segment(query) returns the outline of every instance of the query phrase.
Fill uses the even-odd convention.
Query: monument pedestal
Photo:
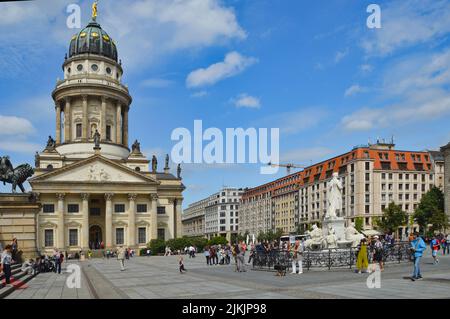
[[[332,219],[328,218],[325,218],[322,223],[322,227],[323,235],[325,238],[328,234],[328,230],[330,226],[332,226],[335,232],[336,238],[337,238],[337,242],[344,241],[345,241],[345,222],[344,218],[340,217],[337,217]]]
[[[0,194],[0,242],[4,248],[7,244],[11,244],[13,238],[17,238],[19,255],[18,258],[20,262],[28,258],[36,258],[38,251],[37,247],[36,218],[40,210],[40,205],[30,193],[23,194]]]

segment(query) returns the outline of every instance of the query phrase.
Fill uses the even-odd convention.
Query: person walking
[[[121,271],[124,271],[125,269],[124,265],[125,259],[125,249],[121,246],[120,246],[117,252],[117,258],[119,262],[121,267]]]
[[[209,248],[207,245],[204,249],[204,255],[206,259],[206,263],[207,265],[211,265],[210,254]]]
[[[12,246],[10,245],[6,245],[1,255],[0,260],[0,271],[3,271],[5,278],[5,283],[6,285],[10,285],[11,271],[12,255],[11,250],[12,252]]]
[[[448,256],[450,253],[450,234],[447,234],[443,239],[446,243],[446,252]]]
[[[413,273],[410,280],[414,281],[420,279],[422,279],[422,277],[420,269],[420,261],[423,255],[423,253],[426,249],[426,245],[424,241],[419,235],[418,233],[414,233],[413,238],[410,249],[413,256],[414,266]]]
[[[179,269],[180,273],[186,272],[186,270],[184,266],[183,258],[180,254],[179,259]]]
[[[249,257],[247,264],[248,265],[252,264],[251,263],[251,261],[253,261],[255,257],[256,251],[256,249],[255,244],[251,244],[250,252]]]
[[[54,272],[60,274],[61,274],[61,262],[62,264],[61,258],[61,254],[57,248],[56,250],[55,248],[53,257],[55,262],[55,267]]]
[[[380,271],[384,271],[383,256],[383,254],[384,250],[383,245],[379,238],[379,236],[374,236],[373,253],[373,267],[372,271],[375,272],[376,266],[377,262],[378,263],[380,267]]]
[[[367,271],[368,267],[368,259],[367,244],[367,240],[368,239],[364,238],[360,240],[359,249],[357,256],[357,260],[356,264],[357,272],[360,274]]]
[[[433,236],[433,238],[430,243],[430,245],[432,252],[432,256],[434,260],[434,264],[435,264],[439,263],[439,259],[437,257],[437,252],[440,248],[440,243],[436,236]]]
[[[292,258],[292,274],[296,274],[297,272],[297,271],[296,267],[298,263],[298,275],[303,273],[302,262],[302,258],[303,250],[299,240],[296,240],[294,245],[291,245],[290,250],[290,251]]]
[[[245,251],[246,247],[245,243],[241,241],[239,245],[238,244],[239,252],[237,256],[239,265],[239,271],[242,272],[246,272],[245,265]]]

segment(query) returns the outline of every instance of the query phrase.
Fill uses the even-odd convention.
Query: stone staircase
[[[17,289],[25,289],[26,287],[25,283],[32,279],[36,275],[29,274],[25,272],[22,272],[21,268],[21,264],[13,264],[11,267],[12,276],[11,274],[11,286],[6,286],[4,273],[2,271],[0,274],[0,299],[4,298],[10,294]]]

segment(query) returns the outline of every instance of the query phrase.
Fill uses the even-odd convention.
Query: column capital
[[[89,200],[90,194],[88,193],[81,193],[80,195],[83,201],[84,200]]]
[[[69,105],[71,101],[71,97],[64,97],[63,99],[66,104],[69,103]]]
[[[175,203],[176,199],[174,198],[169,198],[168,200],[169,204],[171,204]]]
[[[107,99],[107,97],[103,96],[101,96],[101,99],[102,103],[106,103]]]
[[[65,199],[65,195],[67,194],[61,193],[57,193],[56,196],[58,200],[64,200]]]
[[[154,194],[150,194],[150,199],[153,201],[155,201],[159,199],[159,197],[156,193]]]
[[[128,194],[128,197],[129,201],[135,201],[137,197],[137,194],[133,193],[129,193],[131,194]]]
[[[84,95],[81,95],[83,102],[86,102],[88,98],[88,95],[86,94],[82,94]]]
[[[105,193],[105,200],[107,201],[111,201],[114,195],[114,193]]]

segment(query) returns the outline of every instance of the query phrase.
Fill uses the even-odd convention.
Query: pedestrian
[[[256,251],[256,249],[255,244],[252,244],[250,250],[249,258],[247,264],[248,265],[252,264],[251,263],[251,261],[253,261],[255,257]]]
[[[373,270],[371,271],[375,272],[375,267],[377,262],[378,263],[380,267],[380,271],[383,271],[384,269],[383,258],[383,254],[384,250],[383,245],[378,236],[374,236],[373,255]]]
[[[424,241],[419,235],[418,233],[414,233],[413,238],[414,238],[411,242],[411,252],[414,258],[414,268],[413,273],[411,279],[413,281],[420,279],[422,279],[422,277],[420,269],[420,261],[422,257],[423,253],[426,249],[426,245]]]
[[[207,265],[211,265],[210,254],[209,248],[207,245],[204,249],[204,255],[206,259],[206,263]]]
[[[445,236],[444,239],[446,242],[446,251],[447,255],[450,254],[450,234],[447,234],[446,238]]]
[[[17,239],[18,238],[14,237],[11,244],[11,253],[13,262],[17,261],[18,244]]]
[[[245,250],[246,246],[244,242],[242,240],[238,246],[239,250],[239,252],[237,255],[239,267],[239,271],[242,272],[246,272],[245,265]]]
[[[11,250],[12,252],[12,246],[10,245],[6,245],[3,252],[2,252],[0,260],[0,271],[3,271],[6,285],[10,285],[11,271],[12,255]]]
[[[359,249],[357,255],[357,260],[356,264],[357,272],[360,274],[367,271],[368,267],[368,259],[367,244],[367,240],[368,239],[364,238],[360,240]]]
[[[434,234],[432,241],[431,239],[430,245],[432,252],[432,256],[434,260],[434,264],[435,264],[439,263],[439,259],[437,257],[437,252],[440,248],[440,243],[436,236]]]
[[[61,262],[62,264],[61,258],[61,254],[58,249],[55,249],[53,258],[54,258],[55,263],[55,267],[54,272],[56,273],[61,274]]]
[[[183,271],[186,272],[186,270],[184,266],[183,258],[180,254],[179,259],[179,269],[180,273],[183,273]]]
[[[292,258],[292,274],[297,274],[296,267],[298,263],[298,274],[302,274],[303,273],[302,262],[302,258],[303,250],[302,245],[301,245],[299,240],[296,240],[294,245],[292,245],[290,251]]]
[[[232,245],[232,255],[235,262],[235,272],[239,272],[240,270],[238,259],[239,247],[238,243]]]
[[[444,255],[446,254],[447,244],[446,235],[442,235],[441,239],[440,240],[442,250],[442,254]]]
[[[125,269],[124,265],[125,259],[125,249],[121,246],[120,246],[117,253],[117,258],[119,262],[121,267],[121,271],[124,271]]]

